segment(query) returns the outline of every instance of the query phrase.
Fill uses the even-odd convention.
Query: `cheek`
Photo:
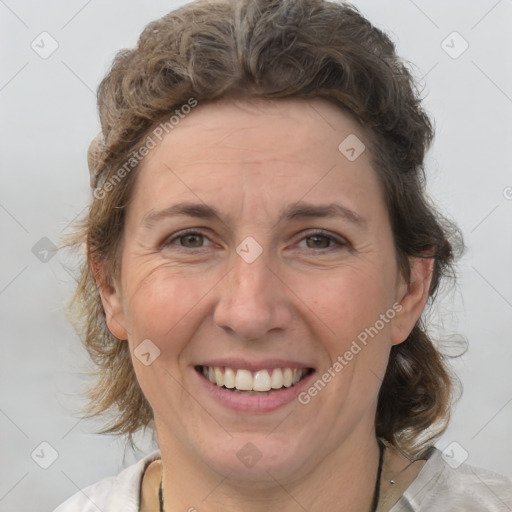
[[[189,341],[193,338],[197,325],[197,317],[200,312],[201,300],[210,287],[203,276],[185,276],[162,266],[143,276],[139,269],[139,275],[132,274],[125,296],[130,299],[125,302],[125,315],[129,329],[128,340],[132,355],[132,361],[138,382],[144,394],[154,410],[168,409],[170,415],[185,411],[183,402],[168,398],[181,396],[183,389],[183,369],[179,362],[190,352]],[[138,360],[138,354],[155,351],[157,357],[147,366],[142,359]],[[148,348],[146,339],[152,341]],[[162,388],[167,389],[166,393],[161,393]]]
[[[311,311],[309,315],[317,318],[317,322],[324,326],[331,344],[339,345],[342,340],[344,344],[356,338],[359,333],[376,322],[381,314],[385,314],[392,306],[394,296],[392,287],[383,273],[378,268],[358,267],[340,269],[330,272],[324,276],[311,276],[307,278],[295,276],[296,284],[294,290],[304,303]]]
[[[173,351],[180,349],[180,340],[185,344],[186,338],[183,334],[191,324],[195,308],[199,305],[205,294],[212,286],[207,280],[207,276],[200,274],[183,273],[165,266],[161,266],[143,274],[143,269],[139,269],[126,284],[125,314],[129,331],[129,338],[134,346],[147,337],[163,349],[169,350],[169,340],[173,340],[172,347]]]

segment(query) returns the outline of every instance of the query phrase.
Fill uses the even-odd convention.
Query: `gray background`
[[[94,91],[117,50],[134,45],[143,25],[183,2],[153,0],[149,2],[82,0],[45,2],[0,0],[1,66],[0,82],[1,136],[0,224],[1,228],[0,307],[1,320],[0,425],[1,437],[0,512],[48,511],[81,488],[123,468],[154,448],[150,439],[141,437],[140,452],[125,451],[122,440],[93,433],[100,425],[76,418],[89,365],[85,352],[65,316],[64,307],[72,290],[72,280],[64,265],[70,264],[63,253],[44,253],[48,239],[57,245],[67,225],[83,210],[90,197],[86,159],[87,145],[98,129]],[[453,365],[464,384],[464,396],[456,406],[450,428],[437,444],[443,450],[456,441],[448,450],[470,463],[512,476],[512,392],[510,367],[512,362],[512,258],[512,132],[512,0],[451,1],[397,0],[390,2],[362,0],[355,3],[376,25],[388,31],[397,43],[400,54],[416,64],[416,74],[424,88],[425,105],[436,121],[437,137],[428,158],[429,190],[442,209],[460,224],[469,249],[459,266],[460,284],[440,302],[434,317],[439,330],[449,336],[461,334],[468,338],[470,351]],[[41,41],[43,31],[48,31],[60,46],[45,60],[31,48],[31,41],[48,51],[51,40]],[[48,442],[59,455],[46,470],[39,466],[52,462],[52,449],[39,443]],[[465,42],[451,33],[458,31],[470,47],[459,56]]]

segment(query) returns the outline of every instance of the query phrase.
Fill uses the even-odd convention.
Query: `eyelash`
[[[339,250],[340,249],[348,246],[348,242],[344,239],[340,237],[337,237],[323,230],[314,230],[309,232],[298,241],[302,241],[315,236],[322,236],[337,245]],[[165,248],[174,245],[173,242],[189,235],[199,235],[208,238],[207,235],[196,229],[190,229],[179,232],[167,239],[161,244],[161,248]],[[188,252],[193,251],[199,251],[205,247],[189,248],[182,246],[177,246],[179,250],[184,250]],[[327,252],[336,249],[332,246],[324,249],[318,249],[315,251],[320,251]]]

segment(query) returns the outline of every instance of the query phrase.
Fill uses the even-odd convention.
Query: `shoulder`
[[[112,512],[120,510],[124,512],[139,512],[140,489],[142,478],[146,468],[152,461],[160,458],[160,452],[157,450],[149,454],[132,465],[127,467],[116,476],[107,477],[79,491],[55,509],[54,512],[97,512],[99,508],[103,512]]]
[[[442,453],[435,447],[426,463],[415,480],[409,487],[397,504],[393,507],[392,512],[419,512],[434,511],[453,512],[463,510],[467,512],[499,512],[505,510],[512,509],[512,479],[485,469],[478,468],[464,463],[459,465],[453,461],[444,459]]]

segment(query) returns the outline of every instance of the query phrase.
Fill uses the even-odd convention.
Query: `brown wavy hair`
[[[454,263],[457,249],[464,249],[459,229],[437,211],[425,193],[424,158],[433,138],[433,125],[422,107],[420,95],[409,65],[398,57],[393,42],[350,5],[319,0],[218,0],[192,2],[145,26],[135,48],[120,51],[98,89],[98,103],[102,134],[91,143],[89,158],[92,186],[96,188],[87,214],[76,227],[68,244],[87,248],[71,309],[86,348],[97,367],[95,383],[86,391],[89,399],[85,417],[110,412],[110,420],[102,433],[126,434],[131,443],[133,434],[142,428],[154,427],[152,409],[140,389],[132,365],[128,344],[115,338],[108,330],[97,284],[90,266],[99,261],[103,263],[101,279],[108,286],[116,278],[125,216],[135,181],[137,165],[107,190],[105,184],[119,176],[119,169],[140,150],[149,132],[161,121],[193,99],[202,104],[226,98],[252,99],[324,98],[362,124],[367,136],[373,167],[381,183],[389,212],[400,271],[409,280],[409,257],[435,258],[428,306],[433,302],[442,280],[455,278]],[[455,382],[446,360],[427,333],[423,314],[405,342],[392,347],[389,363],[380,392],[376,417],[376,434],[411,457],[422,455],[447,427]]]

